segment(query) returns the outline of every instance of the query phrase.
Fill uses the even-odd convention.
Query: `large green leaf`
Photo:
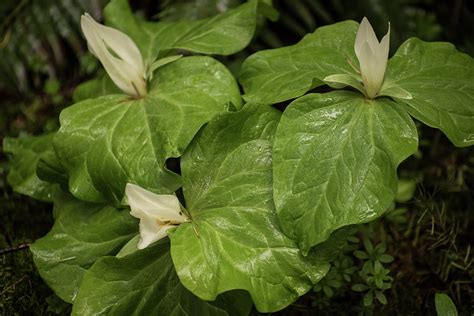
[[[39,178],[36,173],[36,169],[41,155],[49,151],[53,151],[52,141],[54,134],[48,134],[41,136],[34,136],[15,138],[5,138],[3,142],[3,150],[13,155],[9,165],[8,182],[16,192],[23,194],[42,201],[52,201],[54,191],[58,188],[56,185],[44,181]]]
[[[346,74],[356,78],[361,77],[356,72],[351,64],[358,67],[358,62],[354,52],[354,44],[358,23],[351,21],[346,21],[318,28],[315,32],[304,37],[301,41],[294,45],[286,47],[258,52],[252,55],[243,63],[240,76],[240,80],[245,92],[244,99],[250,102],[256,102],[271,104],[298,97],[315,87],[324,84],[323,79],[329,75],[340,74]]]
[[[183,49],[199,53],[229,55],[239,51],[249,44],[255,32],[258,16],[262,14],[274,17],[276,12],[262,0],[251,0],[238,7],[213,17],[192,21],[162,22],[147,22],[135,17],[131,11],[127,0],[114,0],[105,8],[104,13],[107,24],[121,30],[131,36],[139,48],[145,60],[149,63],[153,61],[160,51],[167,51],[173,49]]]
[[[122,258],[108,257],[103,258],[96,262],[84,277],[80,290],[73,307],[72,315],[158,315],[177,316],[183,315],[224,316],[228,315],[243,316],[250,314],[251,302],[246,293],[234,292],[218,298],[215,302],[207,302],[200,300],[182,286],[175,272],[169,251],[169,244],[165,241],[161,241],[151,246]]]
[[[75,103],[91,98],[94,98],[106,95],[113,94],[121,93],[120,89],[117,87],[106,73],[102,73],[99,77],[87,81],[83,83],[76,87],[73,94],[73,99]]]
[[[272,196],[271,147],[274,132],[280,116],[278,111],[270,107],[250,104],[239,112],[223,114],[213,120],[200,132],[182,158],[183,186],[187,209],[193,222],[181,224],[171,235],[171,253],[179,278],[185,287],[203,300],[214,300],[218,294],[231,290],[239,289],[248,290],[259,312],[270,312],[284,308],[310,289],[314,283],[320,280],[328,270],[328,263],[315,255],[304,257],[300,252],[296,243],[282,233],[277,222]]]
[[[404,103],[410,114],[427,125],[441,129],[455,145],[461,147],[474,145],[474,60],[468,55],[458,52],[452,44],[446,43],[427,43],[415,38],[411,38],[402,44],[393,58],[389,60],[384,86],[398,86],[409,92],[413,98],[397,100],[397,102]]]
[[[55,149],[69,175],[70,191],[80,199],[95,202],[107,200],[118,203],[122,198],[126,182],[132,182],[160,193],[168,193],[180,187],[179,177],[165,168],[166,158],[180,156],[201,126],[207,122],[216,114],[227,110],[229,102],[239,109],[241,104],[240,93],[234,78],[223,65],[209,57],[186,57],[162,67],[156,74],[148,95],[141,99],[135,99],[122,95],[113,95],[84,101],[63,110],[60,117],[61,127],[54,140]]]
[[[83,275],[97,259],[107,255],[115,255],[125,243],[137,233],[138,223],[127,211],[120,211],[114,208],[101,205],[92,204],[77,200],[68,194],[62,193],[56,195],[54,203],[55,223],[51,231],[45,236],[34,243],[31,247],[34,261],[42,277],[60,298],[68,302],[73,302],[77,294]]]
[[[296,100],[285,110],[275,136],[273,173],[274,177],[274,198],[280,223],[287,235],[297,241],[302,251],[306,253],[313,246],[327,239],[334,230],[345,225],[367,222],[382,214],[391,203],[397,190],[397,174],[396,169],[399,163],[416,151],[418,138],[414,123],[404,109],[399,105],[387,98],[381,98],[374,100],[365,99],[361,94],[345,91],[337,91],[325,94],[310,94]]]

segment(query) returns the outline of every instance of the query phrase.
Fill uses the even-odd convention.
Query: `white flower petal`
[[[98,54],[98,57],[106,71],[109,76],[116,85],[124,92],[130,95],[137,96],[141,96],[146,95],[146,84],[144,79],[126,62],[115,57],[109,53],[102,53],[102,52]]]
[[[115,29],[101,24],[97,22],[87,13],[85,13],[84,18],[90,21],[94,26],[96,32],[102,34],[101,38],[102,37],[105,43],[116,55],[136,69],[136,71],[140,73],[144,73],[144,67],[142,57],[140,52],[138,48],[128,35]]]
[[[364,17],[360,24],[356,37],[354,48],[356,54],[359,61],[361,74],[366,94],[370,98],[376,97],[381,88],[383,82],[388,59],[390,39],[390,25],[387,33],[379,43],[372,27],[366,18]]]
[[[361,48],[359,60],[361,73],[364,85],[365,90],[368,97],[373,98],[378,91],[376,91],[376,78],[373,76],[375,68],[377,67],[375,54],[368,45],[367,41]]]
[[[386,34],[382,39],[379,46],[379,54],[383,59],[387,60],[388,59],[390,40],[390,29],[391,27],[389,22],[388,26],[388,30]]]
[[[356,35],[355,46],[355,52],[357,57],[360,58],[359,56],[364,43],[367,42],[370,48],[374,51],[375,51],[378,46],[379,42],[378,41],[375,33],[371,25],[366,17],[364,17],[360,24]]]
[[[127,183],[125,191],[126,196],[131,209],[131,214],[136,217],[141,218],[142,214],[147,216],[151,216],[161,221],[165,222],[182,223],[188,221],[187,216],[182,211],[179,201],[175,195],[159,195],[131,183]]]
[[[137,96],[142,96],[146,95],[146,88],[145,73],[142,58],[138,49],[131,39],[126,35],[118,31],[95,22],[87,13],[81,17],[81,27],[88,43],[88,46],[92,54],[100,60],[106,71],[112,80],[121,90],[130,95]]]
[[[156,220],[156,219],[150,216],[141,216],[139,225],[140,235],[140,239],[137,246],[138,249],[143,249],[155,242],[167,236],[167,230],[176,226],[172,225],[160,226]]]
[[[382,82],[383,80],[388,60],[389,51],[390,39],[390,23],[387,34],[382,38],[378,48],[378,52],[376,53],[377,63],[379,66],[377,70],[378,72],[377,77],[381,78]]]

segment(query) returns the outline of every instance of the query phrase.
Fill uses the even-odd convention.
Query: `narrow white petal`
[[[379,46],[379,52],[378,54],[384,58],[386,60],[388,60],[389,49],[390,41],[390,22],[388,25],[388,30],[386,34],[382,39]]]
[[[369,46],[373,51],[377,48],[379,43],[377,39],[376,35],[371,25],[366,17],[364,17],[359,26],[356,36],[355,45],[354,47],[356,55],[359,58],[364,43],[367,42]]]
[[[390,25],[387,33],[379,43],[372,27],[366,18],[364,17],[360,24],[356,37],[354,47],[360,66],[360,70],[366,94],[368,97],[372,98],[376,97],[381,87],[383,82],[388,59],[390,36]]]
[[[146,95],[146,84],[144,79],[138,74],[134,68],[124,61],[117,58],[108,52],[104,53],[103,52],[99,53],[98,52],[99,58],[107,73],[115,84],[124,92],[130,95],[136,96],[140,96]]]
[[[376,62],[376,58],[375,54],[371,49],[368,43],[364,43],[361,49],[360,54],[359,60],[361,73],[365,90],[368,97],[373,98],[379,90],[376,90],[376,78],[374,77],[374,73],[377,65]]]
[[[167,236],[167,230],[176,226],[171,225],[160,226],[154,217],[148,216],[141,217],[139,226],[140,232],[140,239],[137,246],[138,249],[143,249],[155,242]]]
[[[132,211],[131,214],[136,217],[140,217],[140,214],[145,214],[165,222],[170,220],[174,223],[180,223],[185,222],[188,220],[187,216],[182,213],[181,207],[179,201],[175,195],[159,195],[131,183],[127,183],[125,191],[127,199]]]
[[[101,24],[95,21],[89,14],[85,13],[84,17],[89,20],[95,25],[96,31],[100,33],[102,38],[107,46],[119,57],[126,62],[134,67],[138,73],[144,73],[144,69],[143,60],[140,51],[136,45],[128,35],[115,29]]]
[[[130,95],[138,96],[142,96],[146,95],[146,82],[144,78],[143,64],[140,53],[133,43],[133,47],[128,44],[131,39],[124,35],[128,40],[123,48],[119,48],[117,38],[121,38],[114,32],[108,30],[104,33],[103,26],[96,22],[88,15],[81,16],[81,27],[87,40],[90,51],[100,60],[106,71],[112,80],[121,90]],[[112,55],[111,51],[112,47],[106,45],[106,41],[110,43],[119,51],[114,51],[118,57]],[[131,62],[132,57],[140,60]],[[110,41],[106,38],[112,34],[112,38]],[[132,49],[127,53],[124,52],[129,49]]]
[[[385,72],[388,60],[389,51],[390,39],[390,23],[389,25],[388,31],[387,33],[382,39],[378,48],[378,50],[376,54],[377,58],[378,68],[378,77],[381,77],[383,82],[383,79]]]
[[[103,44],[98,33],[96,32],[96,28],[94,24],[96,22],[89,16],[85,15],[81,16],[81,28],[85,37],[87,41],[88,47],[92,54],[97,57],[97,51],[104,48],[102,48]]]
[[[81,18],[81,27],[85,37],[86,37],[90,51],[100,60],[106,71],[112,80],[120,89],[128,94],[137,95],[127,75],[127,72],[136,72],[131,67],[127,66],[125,62],[115,57],[109,52],[97,27],[98,24],[89,16],[83,15]]]

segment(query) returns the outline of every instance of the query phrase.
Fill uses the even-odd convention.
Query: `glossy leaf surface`
[[[140,50],[146,62],[150,63],[154,61],[160,51],[168,51],[174,49],[182,49],[205,54],[215,54],[228,55],[238,52],[248,45],[254,34],[257,24],[258,17],[263,14],[272,17],[276,14],[263,0],[251,0],[246,3],[228,11],[209,18],[192,21],[160,22],[150,22],[144,21],[134,16],[126,0],[114,0],[106,7],[104,12],[107,24],[124,32],[133,38]]]
[[[141,99],[135,99],[122,95],[112,95],[83,101],[63,110],[60,117],[61,127],[54,140],[55,149],[69,175],[69,188],[73,195],[81,199],[94,202],[109,201],[117,203],[122,199],[126,182],[131,182],[160,193],[170,193],[180,186],[180,178],[165,168],[166,158],[180,156],[200,127],[218,113],[226,111],[230,103],[240,108],[240,94],[235,80],[223,65],[208,57],[186,57],[160,68],[147,96]]]
[[[315,255],[303,257],[295,242],[281,232],[276,216],[272,197],[271,148],[274,132],[280,116],[278,111],[266,106],[248,104],[240,112],[222,114],[209,123],[197,136],[182,158],[182,171],[186,206],[193,222],[181,224],[171,235],[171,253],[179,278],[185,287],[202,299],[213,300],[218,294],[235,289],[242,289],[249,292],[259,312],[271,312],[284,308],[309,290],[327,271],[329,263]]]
[[[246,294],[241,292],[233,292],[220,297],[214,302],[207,302],[200,300],[182,286],[174,270],[169,251],[169,244],[165,241],[160,241],[152,246],[122,258],[110,257],[105,257],[96,262],[84,277],[80,291],[73,308],[72,315],[162,315],[179,316],[183,315],[232,316],[245,316],[249,314],[251,306],[251,302]]]
[[[296,100],[288,106],[283,115],[275,136],[273,169],[274,181],[274,196],[279,220],[285,232],[297,241],[303,252],[308,252],[311,247],[327,239],[334,230],[347,225],[367,222],[381,215],[391,203],[397,190],[397,174],[396,169],[399,163],[416,151],[418,139],[414,123],[403,108],[387,98],[381,98],[374,100],[364,99],[361,94],[344,91],[337,91],[325,94],[310,94]]]
[[[397,99],[398,103],[406,104],[406,108],[413,117],[432,127],[439,128],[456,146],[461,147],[469,146],[474,144],[474,59],[467,55],[457,51],[451,43],[428,43],[412,37],[404,43],[389,62],[384,87],[398,86],[412,94],[412,99]]]
[[[358,68],[358,62],[354,52],[354,41],[359,23],[352,21],[346,21],[318,28],[314,33],[306,35],[301,41],[294,45],[286,47],[258,52],[252,55],[243,63],[239,79],[244,88],[244,99],[250,102],[257,102],[267,104],[272,104],[298,97],[315,87],[325,84],[322,80],[329,75],[344,74],[356,78],[361,77],[354,68]]]

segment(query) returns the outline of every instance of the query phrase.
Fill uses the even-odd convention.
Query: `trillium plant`
[[[397,189],[397,165],[417,151],[418,137],[414,119],[444,132],[456,147],[474,145],[474,60],[448,43],[429,43],[410,37],[389,60],[390,24],[386,35],[379,41],[368,20],[343,22],[321,27],[292,46],[256,52],[244,61],[237,80],[222,63],[210,56],[235,54],[249,44],[261,19],[277,17],[268,0],[254,0],[203,21],[150,22],[134,16],[126,0],[112,0],[104,10],[105,27],[85,12],[80,21],[90,52],[99,60],[107,74],[80,85],[74,93],[74,104],[61,111],[59,130],[52,134],[4,140],[4,149],[12,155],[9,182],[17,192],[54,204],[55,224],[49,233],[32,245],[31,250],[40,275],[61,299],[72,304],[72,315],[248,315],[254,307],[261,314],[281,310],[313,288],[328,273],[330,262],[346,241],[350,227],[379,218],[392,205]],[[319,86],[328,86],[324,93],[310,91]],[[288,102],[284,112],[273,105]]]

